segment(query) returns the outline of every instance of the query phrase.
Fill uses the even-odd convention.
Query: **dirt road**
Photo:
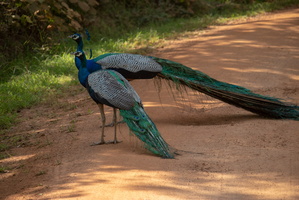
[[[166,141],[172,146],[181,150],[181,154],[172,160],[159,158],[145,151],[134,137],[129,135],[125,125],[120,126],[119,139],[124,142],[116,145],[88,146],[99,138],[100,124],[98,109],[81,87],[73,88],[73,96],[62,95],[57,103],[42,105],[21,111],[20,124],[11,130],[11,134],[21,134],[24,144],[12,151],[12,157],[0,161],[0,166],[10,167],[7,173],[0,174],[0,199],[12,200],[21,199],[88,199],[173,200],[193,199],[208,200],[234,200],[281,199],[292,200],[299,199],[299,121],[265,119],[248,112],[220,102],[208,97],[190,92],[184,99],[177,93],[173,93],[177,97],[175,102],[170,91],[163,85],[159,96],[152,80],[143,80],[132,83],[143,100],[146,110],[156,124]],[[212,27],[203,32],[197,32],[188,37],[179,38],[155,52],[155,56],[174,60],[201,71],[219,80],[247,87],[257,93],[283,98],[299,105],[299,9],[292,9],[222,26]],[[112,138],[113,128],[107,128],[107,139]],[[108,118],[112,116],[111,110],[107,109]]]

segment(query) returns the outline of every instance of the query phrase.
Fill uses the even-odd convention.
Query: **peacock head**
[[[81,68],[86,68],[87,64],[87,60],[85,55],[83,51],[77,51],[70,54],[75,56],[75,64],[78,70],[83,69]]]
[[[80,34],[76,33],[75,34],[68,36],[70,38],[77,42],[83,41],[82,40],[82,36]]]
[[[75,55],[73,56],[80,58],[78,59],[82,60],[86,57],[85,56],[84,52],[80,51],[76,51],[76,52],[71,53],[71,55]]]

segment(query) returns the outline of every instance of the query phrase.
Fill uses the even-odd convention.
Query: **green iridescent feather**
[[[132,132],[142,141],[145,143],[145,147],[153,153],[158,155],[164,158],[174,158],[174,155],[168,144],[164,140],[155,125],[150,118],[146,113],[143,108],[140,102],[136,99],[134,106],[128,110],[120,109],[120,113],[130,130]],[[111,70],[110,74],[114,76],[116,80],[120,83],[125,87],[128,87],[119,77],[115,72]],[[130,87],[128,88],[130,91]]]
[[[268,117],[280,119],[288,119],[299,120],[299,106],[284,102],[277,98],[256,94],[246,88],[216,80],[201,72],[187,67],[179,63],[164,59],[152,57],[155,61],[159,63],[163,68],[162,72],[158,74],[159,77],[168,80],[172,81],[179,85],[183,85],[202,93],[203,93],[227,103],[244,109],[263,116]]]
[[[145,112],[143,108],[136,102],[136,103],[132,109],[128,110],[120,110],[120,113],[126,123],[131,131],[141,140],[145,143],[145,147],[152,152],[164,158],[174,158],[174,156],[173,152],[168,145],[161,136],[155,125],[149,117]]]

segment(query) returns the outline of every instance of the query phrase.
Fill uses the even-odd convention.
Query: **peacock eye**
[[[75,56],[80,57],[82,54],[82,52],[77,52],[76,51]]]
[[[74,35],[73,34],[72,39],[76,40],[80,37],[78,35]]]

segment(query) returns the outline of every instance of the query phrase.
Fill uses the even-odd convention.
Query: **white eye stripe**
[[[80,37],[77,35],[73,35],[71,36],[73,40],[76,40]]]
[[[80,57],[82,54],[82,52],[77,52],[76,51],[75,56]]]

